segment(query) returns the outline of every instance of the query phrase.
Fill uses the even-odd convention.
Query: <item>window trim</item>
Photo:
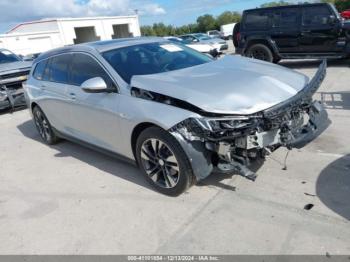
[[[91,58],[97,62],[109,77],[114,85],[115,86],[111,88],[117,89],[115,93],[121,93],[120,88],[115,79],[109,72],[104,65],[100,62],[98,58],[97,58],[92,54],[88,52],[82,51],[71,51],[67,52],[64,52],[47,57],[41,60],[36,63],[32,74],[33,78],[39,81],[42,81],[56,83],[65,85],[69,85],[73,86],[80,87],[80,86],[72,84],[73,83],[65,83],[48,80],[41,80],[34,77],[34,73],[36,68],[40,62],[47,60],[45,68],[51,63],[52,58],[63,55],[67,55],[67,54],[71,55],[78,54],[82,54],[90,56]],[[71,73],[69,69],[68,76],[69,81],[70,81]],[[72,62],[71,61],[68,68],[71,68],[72,64]],[[51,74],[51,70],[50,73],[49,78]]]
[[[272,13],[272,17],[270,17],[271,21],[271,28],[276,29],[289,29],[292,27],[288,26],[276,26],[275,23],[274,18],[275,20],[275,16],[279,11],[279,14],[284,11],[287,10],[289,11],[289,9],[294,9],[298,10],[296,18],[297,18],[297,21],[296,30],[299,30],[300,26],[302,26],[302,19],[303,13],[302,8],[293,6],[292,7],[288,7],[288,6],[284,8],[279,8],[278,12]]]
[[[270,9],[266,9],[260,10],[261,9],[258,9],[254,10],[244,11],[242,23],[243,25],[243,29],[248,32],[255,31],[269,31],[275,27],[273,27],[272,18],[273,13]],[[247,19],[249,15],[259,12],[263,12],[264,10],[267,14],[267,19],[266,28],[252,28],[247,25]]]
[[[325,28],[330,26],[327,24],[312,25],[308,25],[304,24],[305,11],[308,9],[317,7],[321,7],[325,8],[329,11],[329,15],[331,15],[333,14],[333,10],[327,5],[310,6],[306,6],[308,5],[302,7],[301,21],[301,25],[303,28],[308,27],[314,28],[317,27]]]
[[[43,76],[47,66],[49,62],[48,59],[44,59],[42,60],[37,63],[36,64],[33,70],[32,77],[33,75],[33,78],[39,81],[45,81],[47,80],[43,80]],[[35,73],[40,63],[41,63],[44,62],[45,64],[45,66],[44,67],[41,75],[42,79],[37,78],[35,75]]]

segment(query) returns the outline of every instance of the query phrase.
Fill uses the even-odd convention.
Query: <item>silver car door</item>
[[[120,96],[117,92],[111,93],[104,92],[102,93],[88,93],[82,90],[81,85],[86,80],[96,77],[100,77],[105,80],[106,84],[110,87],[115,86],[111,78],[98,61],[90,55],[81,53],[76,53],[73,57],[70,73],[70,84],[67,89],[67,93],[70,99],[69,123],[71,134],[76,138],[83,141],[111,151],[119,153],[120,139],[119,119],[118,108]]]
[[[69,64],[70,55],[59,55],[44,61],[38,64],[38,66],[44,66],[44,63],[46,63],[42,74],[37,76],[36,80],[37,80],[38,89],[40,90],[41,97],[39,105],[49,120],[52,126],[59,131],[64,132],[68,130],[66,118],[68,112],[66,104],[70,102],[66,92],[67,90],[67,83],[68,79],[67,68]]]

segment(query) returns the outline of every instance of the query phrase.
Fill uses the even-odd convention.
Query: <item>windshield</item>
[[[14,54],[7,50],[1,50],[0,53],[0,64],[15,62],[20,61],[20,59]]]
[[[143,75],[154,74],[177,70],[203,64],[214,60],[208,56],[198,52],[181,44],[170,42],[159,42],[157,43],[150,43],[130,46],[107,51],[102,54],[107,61],[124,80],[129,83],[132,76],[137,75]]]
[[[194,36],[200,40],[211,40],[211,39],[208,35],[204,34],[194,34]]]

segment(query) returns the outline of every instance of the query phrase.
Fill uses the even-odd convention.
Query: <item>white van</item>
[[[223,25],[220,27],[221,34],[222,33],[224,38],[227,39],[232,39],[233,31],[234,27],[236,24],[237,23],[233,23],[229,24]]]

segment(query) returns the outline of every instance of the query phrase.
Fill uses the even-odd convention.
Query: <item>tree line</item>
[[[210,30],[220,30],[220,26],[231,23],[238,23],[241,19],[241,13],[234,11],[226,11],[217,16],[214,16],[210,14],[206,14],[198,17],[195,23],[193,23],[177,27],[172,25],[166,25],[163,23],[155,23],[152,25],[141,26],[141,34],[144,36],[173,36],[201,32],[206,32]],[[350,9],[350,0],[319,0],[319,2],[326,2],[334,4],[337,8],[339,12]],[[260,7],[268,7],[288,5],[295,3],[283,0],[279,1],[275,1],[266,3],[261,5]],[[299,4],[305,4],[310,3],[306,1],[304,2],[299,2]]]
[[[141,26],[141,34],[144,36],[168,36],[179,35],[198,32],[205,32],[211,30],[220,30],[220,26],[226,24],[239,22],[241,18],[241,13],[237,12],[226,11],[216,17],[212,16],[214,15],[206,14],[198,17],[195,24],[193,23],[177,27],[172,25],[166,25],[163,23],[155,23],[150,26]]]

